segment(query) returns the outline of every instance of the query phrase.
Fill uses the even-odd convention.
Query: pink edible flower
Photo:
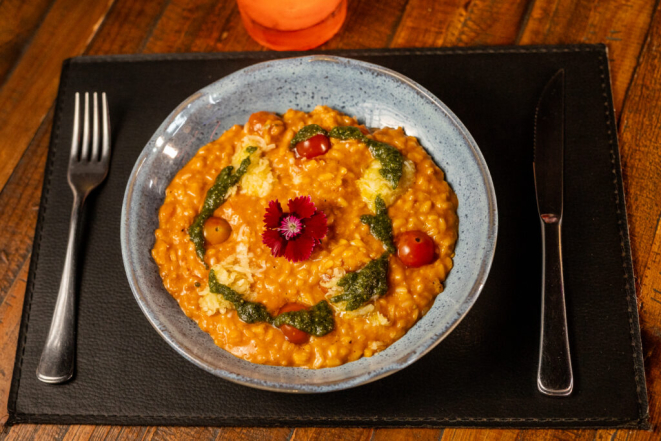
[[[273,256],[278,257],[285,256],[290,262],[297,262],[307,260],[310,256],[315,246],[326,236],[328,229],[326,215],[321,211],[316,209],[309,196],[301,196],[288,201],[289,213],[284,213],[278,200],[270,201],[264,216],[265,230],[262,236],[263,243],[270,248]]]

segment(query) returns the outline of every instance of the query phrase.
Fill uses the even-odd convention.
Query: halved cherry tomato
[[[203,232],[206,240],[209,244],[214,245],[220,244],[228,239],[231,233],[231,227],[228,222],[224,219],[216,217],[211,217],[205,222]]]
[[[298,143],[295,148],[298,155],[310,159],[326,153],[331,147],[330,139],[325,135],[320,133],[304,141]]]
[[[268,134],[270,134],[273,141],[284,132],[284,124],[280,117],[271,112],[261,111],[252,114],[249,119],[247,125],[247,133],[254,134],[264,137]]]
[[[306,343],[309,339],[309,334],[294,327],[287,324],[285,324],[280,326],[281,331],[283,332],[287,340],[295,344],[301,344]],[[282,313],[302,310],[303,309],[308,309],[303,305],[295,303],[288,303],[281,308],[279,312],[280,314]]]
[[[428,235],[421,231],[407,231],[397,236],[396,243],[398,251],[397,255],[404,264],[409,267],[419,267],[431,263],[435,257],[435,246],[433,241]]]

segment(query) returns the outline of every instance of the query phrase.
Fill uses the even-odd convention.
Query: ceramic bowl
[[[373,64],[332,56],[306,56],[256,64],[216,81],[188,98],[168,116],[145,147],[135,165],[126,188],[121,220],[121,242],[124,264],[129,282],[139,306],[159,334],[182,356],[199,367],[222,378],[249,386],[273,391],[315,393],[346,389],[379,379],[407,367],[433,348],[454,329],[475,302],[486,280],[494,254],[497,232],[497,206],[491,178],[483,157],[474,140],[459,120],[441,101],[415,82],[398,73]],[[290,108],[309,111],[319,104],[324,104],[355,117],[369,127],[403,126],[407,134],[417,137],[446,175],[447,180],[458,196],[459,235],[453,267],[445,283],[445,291],[438,296],[429,312],[399,340],[380,353],[335,368],[313,369],[259,365],[237,358],[214,344],[211,338],[183,313],[178,304],[164,288],[157,267],[150,254],[158,221],[157,213],[164,200],[166,188],[179,169],[203,146],[235,124],[244,124],[251,113],[261,110],[283,113]]]

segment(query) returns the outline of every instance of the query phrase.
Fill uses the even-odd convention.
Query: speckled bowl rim
[[[326,55],[313,55],[300,57],[276,59],[255,64],[239,70],[210,84],[192,95],[175,108],[156,131],[141,153],[132,171],[126,188],[121,215],[120,238],[123,260],[128,280],[136,301],[152,326],[164,340],[184,358],[207,372],[236,383],[268,391],[295,393],[319,393],[343,390],[372,382],[385,377],[403,369],[415,362],[435,347],[457,327],[477,300],[486,282],[494,258],[498,228],[498,218],[496,197],[491,176],[481,151],[467,129],[448,107],[424,87],[398,72],[370,63],[342,57]],[[153,312],[148,307],[129,257],[129,210],[132,200],[133,186],[143,163],[150,154],[150,145],[154,143],[167,124],[186,106],[204,97],[204,93],[219,83],[241,75],[246,71],[268,68],[278,63],[297,60],[313,62],[320,61],[354,66],[388,77],[412,89],[422,100],[426,100],[441,110],[462,136],[479,169],[485,187],[489,221],[484,254],[477,276],[468,295],[461,304],[452,323],[440,332],[432,335],[405,355],[391,361],[387,367],[337,381],[309,384],[298,384],[257,379],[247,375],[232,373],[209,365],[194,354],[188,352],[176,339],[169,330],[163,327]],[[293,367],[289,369],[304,369]]]

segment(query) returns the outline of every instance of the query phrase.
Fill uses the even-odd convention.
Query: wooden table
[[[656,426],[661,422],[661,212],[661,4],[656,0],[350,0],[348,19],[340,33],[321,49],[580,43],[607,43],[609,51],[635,272],[652,424]],[[235,0],[0,0],[0,229],[0,400],[0,422],[6,421],[6,405],[40,195],[61,64],[64,58],[86,54],[241,51],[266,50],[250,39],[241,24]],[[379,440],[386,439],[566,439],[592,440],[661,439],[661,427],[652,432],[621,430],[577,430],[573,431],[430,429],[203,428],[21,425],[0,431],[0,439],[156,438],[289,439]]]

